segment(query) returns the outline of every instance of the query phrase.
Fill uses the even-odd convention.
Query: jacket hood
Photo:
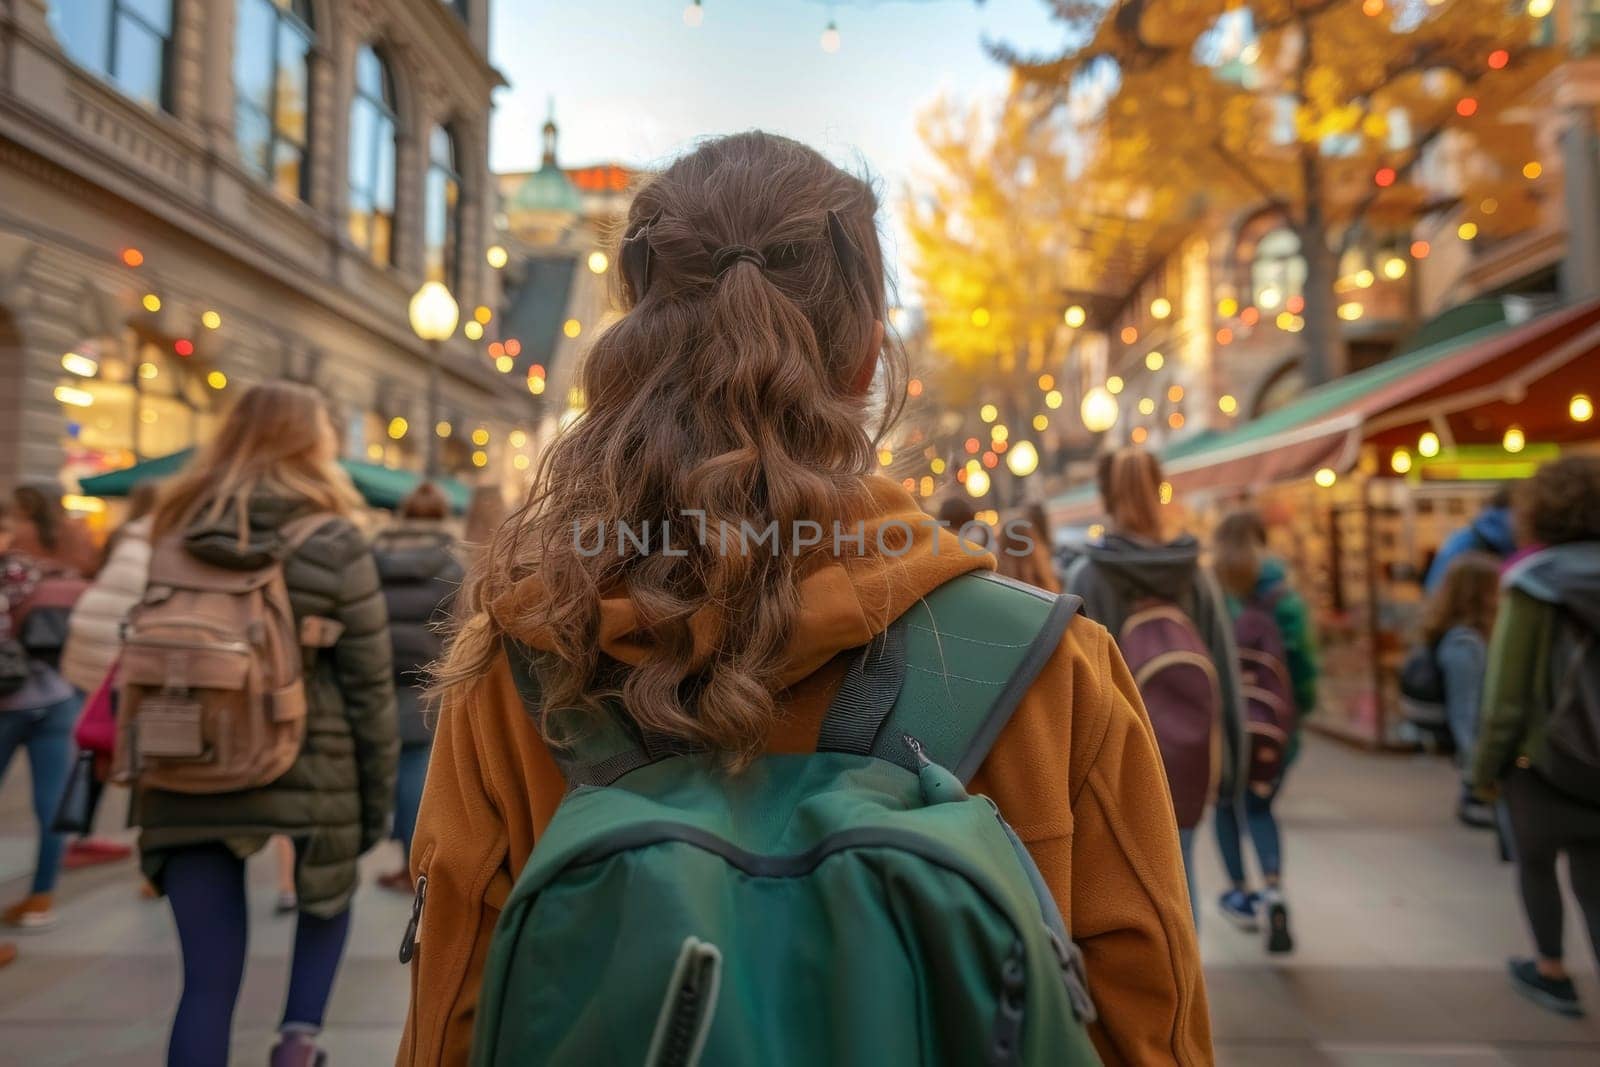
[[[184,548],[194,557],[204,562],[227,569],[258,570],[287,555],[288,545],[280,530],[284,525],[308,510],[307,501],[257,493],[250,498],[247,509],[243,544],[240,540],[240,525],[236,507],[230,504],[216,519],[195,521],[183,533]]]
[[[1163,545],[1150,544],[1118,534],[1110,534],[1099,544],[1087,546],[1087,555],[1121,598],[1130,603],[1146,597],[1177,600],[1193,585],[1198,568],[1199,544],[1193,536],[1186,534]]]
[[[380,581],[384,583],[425,582],[459,570],[459,565],[454,552],[454,538],[438,524],[415,523],[397,526],[378,535],[373,545]]]
[[[1482,510],[1472,521],[1469,527],[1497,554],[1503,557],[1511,554],[1517,546],[1511,509],[1502,507],[1489,507]]]
[[[841,652],[865,645],[929,591],[966,572],[995,569],[994,557],[965,543],[921,510],[901,485],[876,475],[868,479],[868,498],[861,510],[843,523],[837,552],[827,532],[812,565],[798,583],[800,612],[786,650],[779,683],[786,687],[804,679]],[[633,667],[647,661],[651,644],[639,631],[637,608],[625,592],[603,595],[600,608],[599,645],[604,654]],[[551,644],[544,628],[527,624],[528,607],[545,594],[538,575],[531,575],[492,601],[488,611],[510,636],[536,649],[550,650]],[[703,607],[689,622],[695,643],[694,662],[703,664],[717,644],[723,624],[715,608]],[[862,547],[855,544],[857,522],[864,532]]]
[[[1275,557],[1267,556],[1262,558],[1254,591],[1256,597],[1264,597],[1287,580],[1287,568],[1283,561]]]
[[[1561,606],[1576,616],[1591,630],[1600,632],[1600,541],[1570,543],[1547,548],[1529,554],[1510,567],[1504,578],[1504,583],[1544,602]]]

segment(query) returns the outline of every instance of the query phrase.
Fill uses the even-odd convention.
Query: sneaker
[[[300,1032],[284,1033],[271,1052],[270,1067],[323,1067],[327,1062],[327,1053],[316,1046],[314,1040],[310,1035]]]
[[[1293,951],[1294,944],[1290,928],[1288,910],[1281,893],[1276,890],[1268,890],[1263,896],[1267,926],[1267,938],[1266,951],[1270,954],[1286,954]]]
[[[296,894],[290,891],[278,893],[274,908],[275,914],[286,915],[298,911],[298,902]]]
[[[42,930],[56,924],[58,917],[51,905],[51,896],[47,894],[33,894],[8,908],[0,916],[6,925],[25,930]]]
[[[1531,959],[1510,959],[1508,963],[1508,973],[1513,988],[1522,995],[1541,1007],[1565,1016],[1582,1017],[1584,1011],[1578,999],[1575,987],[1570,978],[1554,979],[1546,977],[1539,972],[1535,961]]]
[[[1257,912],[1257,895],[1243,890],[1235,889],[1223,894],[1219,900],[1219,908],[1224,918],[1236,928],[1244,932],[1256,932],[1259,928]]]
[[[79,869],[91,866],[119,861],[128,857],[132,851],[131,847],[117,842],[100,839],[85,838],[72,842],[68,847],[63,860],[63,866],[67,869]]]

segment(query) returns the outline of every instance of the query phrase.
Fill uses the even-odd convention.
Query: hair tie
[[[737,263],[745,261],[753,263],[760,269],[765,270],[767,266],[766,257],[757,249],[742,245],[730,245],[717,250],[712,257],[712,268],[715,275],[720,278]]]

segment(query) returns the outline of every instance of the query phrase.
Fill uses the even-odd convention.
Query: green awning
[[[1355,462],[1363,435],[1373,423],[1425,396],[1434,396],[1485,367],[1526,368],[1544,354],[1566,356],[1584,349],[1586,335],[1600,320],[1600,301],[1562,308],[1522,323],[1509,323],[1473,306],[1454,318],[1455,333],[1441,327],[1432,334],[1437,339],[1382,363],[1307,391],[1290,403],[1230,431],[1205,431],[1173,443],[1160,452],[1165,473],[1179,491],[1230,489],[1307,476],[1323,465],[1344,472]],[[1093,486],[1081,486],[1050,500],[1047,506],[1061,518],[1082,517],[1099,510]]]
[[[124,468],[80,480],[81,492],[87,496],[120,498],[127,496],[141,482],[169,477],[181,471],[191,456],[193,450],[184,450]],[[393,510],[423,480],[417,472],[389,468],[376,464],[344,459],[341,464],[351,477],[357,489],[370,506]],[[448,496],[455,511],[460,514],[466,510],[472,489],[456,479],[442,478],[435,482]]]

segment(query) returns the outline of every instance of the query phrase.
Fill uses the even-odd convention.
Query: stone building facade
[[[484,254],[493,241],[496,194],[486,160],[492,91],[504,82],[487,60],[489,0],[103,0],[93,3],[0,0],[0,481],[54,477],[70,491],[78,478],[200,444],[241,387],[277,376],[313,383],[328,397],[350,458],[421,470],[430,434],[439,433],[447,470],[477,480],[515,482],[513,439],[530,414],[530,397],[460,335],[433,354],[410,330],[409,296],[429,276],[449,284],[467,321],[476,307],[498,307],[500,279]],[[442,402],[429,410],[430,361],[439,358]]]

